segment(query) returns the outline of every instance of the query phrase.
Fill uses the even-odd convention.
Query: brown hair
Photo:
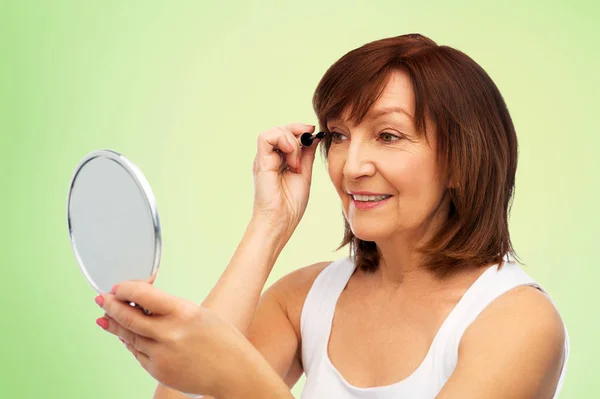
[[[433,40],[418,34],[410,34],[373,41],[347,53],[328,69],[315,90],[313,104],[322,131],[327,131],[327,120],[340,117],[347,110],[351,122],[358,126],[381,94],[391,71],[400,69],[407,72],[411,79],[415,98],[414,122],[418,133],[426,133],[426,116],[436,127],[437,151],[441,167],[455,185],[446,192],[450,199],[450,207],[445,225],[420,249],[427,267],[437,275],[443,277],[462,267],[478,267],[493,263],[501,263],[508,254],[516,258],[509,236],[508,217],[513,197],[517,158],[517,139],[514,127],[505,103],[498,89],[486,72],[474,61],[462,52],[447,46],[438,46]],[[346,220],[345,233],[340,248],[348,244],[356,259],[357,266],[366,271],[376,271],[379,261],[379,255],[375,243],[361,240],[354,236]],[[322,147],[326,159],[331,145],[331,135],[325,135]]]

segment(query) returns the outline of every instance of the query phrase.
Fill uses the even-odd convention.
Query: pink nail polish
[[[110,293],[114,295],[115,293],[116,295],[116,291],[118,287],[118,283],[116,286],[115,284],[112,288]]]
[[[99,318],[96,320],[96,324],[103,328],[103,329],[107,330],[108,328],[108,320],[104,318]]]
[[[95,301],[98,306],[102,307],[104,302],[104,298],[100,295],[99,295],[95,297]]]

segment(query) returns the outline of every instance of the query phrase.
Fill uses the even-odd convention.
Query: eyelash
[[[389,132],[384,131],[379,134],[379,138],[380,136],[387,135],[391,136],[396,139],[388,141],[382,141],[386,144],[388,144],[396,142],[402,139],[399,135]],[[336,140],[336,137],[342,136],[344,135],[338,132],[331,132],[332,143],[338,143],[342,140]]]

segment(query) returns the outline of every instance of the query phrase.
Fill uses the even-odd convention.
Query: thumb
[[[300,161],[302,174],[306,174],[310,178],[312,175],[312,170],[316,153],[320,139],[315,139],[312,145],[308,147],[304,147],[302,148]]]

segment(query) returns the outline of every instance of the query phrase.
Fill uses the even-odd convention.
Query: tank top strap
[[[509,260],[505,260],[500,268],[496,265],[489,267],[471,287],[463,297],[449,317],[447,325],[440,343],[445,346],[443,360],[445,370],[454,370],[458,359],[458,349],[464,332],[487,306],[496,299],[512,289],[522,286],[531,286],[536,288],[546,295],[552,303],[557,306],[547,292],[517,264]],[[569,356],[570,344],[567,330],[565,325],[565,356],[563,360],[562,368],[556,392],[554,398],[558,396],[564,382],[567,361]]]
[[[500,296],[514,288],[521,286],[532,286],[545,293],[541,286],[519,267],[515,263],[505,260],[500,268],[498,264],[489,267],[468,289],[452,311],[438,333],[436,344],[445,349],[436,352],[440,355],[440,360],[444,365],[444,369],[448,371],[454,370],[458,357],[458,348],[465,331],[487,306]]]
[[[301,342],[301,352],[303,368],[307,376],[315,363],[321,359],[321,352],[328,335],[329,327],[333,320],[334,311],[339,297],[346,286],[355,268],[355,264],[350,257],[344,257],[333,262],[324,268],[315,279],[307,295],[302,309],[300,322]]]
[[[517,265],[513,263],[505,261],[500,268],[497,264],[488,268],[473,285],[463,300],[459,302],[454,316],[456,321],[460,321],[461,329],[465,330],[491,302],[512,289],[521,286],[532,286],[540,290],[545,293],[541,286],[527,274]]]

